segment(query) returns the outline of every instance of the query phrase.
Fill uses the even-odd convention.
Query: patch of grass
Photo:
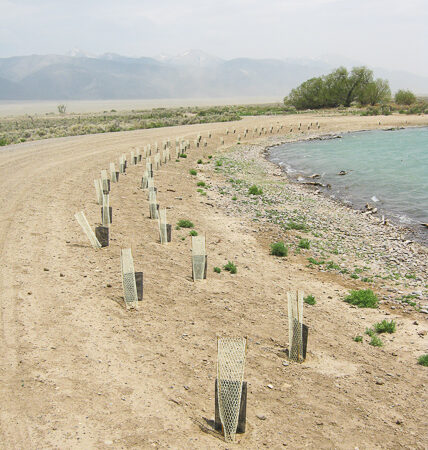
[[[286,225],[286,228],[289,230],[296,230],[307,231],[307,227],[305,223],[301,223],[293,221],[289,221]]]
[[[376,347],[381,347],[383,346],[383,342],[381,340],[378,336],[374,335],[375,336],[372,336],[370,341],[369,344],[370,345]]]
[[[190,236],[198,236],[198,232],[195,230],[191,230],[189,233]]]
[[[190,175],[194,175],[193,176],[197,175],[197,171],[194,169],[190,169],[189,171]]]
[[[315,297],[313,295],[309,295],[307,296],[303,299],[305,303],[311,305],[315,305],[316,303]]]
[[[263,193],[263,192],[262,188],[261,188],[256,185],[253,185],[249,188],[248,193],[251,195],[262,195]]]
[[[288,248],[289,247],[285,246],[284,242],[280,241],[281,242],[273,243],[270,245],[271,251],[271,255],[282,257],[284,257],[288,256]]]
[[[219,160],[217,160],[216,163],[216,167],[221,167],[223,165],[223,161]]]
[[[309,257],[311,258],[308,258],[309,263],[312,264],[317,265],[321,265],[325,263],[326,262],[321,260],[319,261],[315,260],[313,257]]]
[[[405,278],[408,279],[416,279],[416,275],[414,274],[413,274],[407,273],[409,274],[405,274]]]
[[[205,187],[206,185],[206,183],[202,181],[198,181],[200,182],[197,182],[197,186],[201,187]]]
[[[203,163],[202,159],[198,159],[197,164],[203,164]]]
[[[360,308],[378,308],[378,299],[371,289],[365,290],[351,290],[349,295],[343,300],[348,303],[356,306]]]
[[[237,199],[236,195],[235,197],[234,195],[232,198],[233,201],[236,201]]]
[[[190,220],[184,219],[182,219],[178,221],[177,226],[181,228],[193,228],[194,226],[194,225]]]
[[[212,155],[208,155],[208,159],[212,159]]]
[[[374,330],[370,328],[366,328],[365,333],[366,334],[372,337],[376,335],[375,334]]]
[[[310,247],[310,241],[307,239],[300,239],[299,244],[298,242],[298,247],[302,249],[309,249]]]
[[[232,274],[236,274],[237,272],[237,268],[235,264],[233,262],[229,261],[228,262],[227,264],[223,266],[224,270],[225,270],[231,273]]]
[[[340,270],[340,266],[338,265],[332,261],[328,261],[326,267],[329,270]]]
[[[356,336],[352,339],[356,342],[361,342],[363,341],[363,337],[359,335]]]
[[[181,156],[179,157],[183,158],[187,158],[187,154],[184,153],[179,155]]]
[[[351,274],[350,277],[354,279],[358,279],[360,277],[358,275],[354,273],[355,274]]]
[[[218,267],[214,267],[213,271],[216,273],[221,273],[221,269]]]
[[[423,366],[428,367],[428,354],[424,354],[418,358],[418,364]]]
[[[374,328],[377,333],[394,333],[396,329],[396,323],[394,320],[388,321],[385,319],[373,325]]]

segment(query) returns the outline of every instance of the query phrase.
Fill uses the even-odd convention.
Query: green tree
[[[360,104],[365,105],[370,105],[374,106],[375,104],[382,103],[389,101],[391,96],[391,92],[388,80],[378,78],[374,81],[368,83],[364,88],[359,91],[357,98]]]
[[[416,96],[409,90],[399,90],[395,95],[395,101],[397,104],[410,105],[416,102]]]
[[[309,79],[296,88],[291,91],[289,96],[284,99],[285,103],[293,105],[298,109],[306,109],[310,108],[315,109],[325,107],[336,107],[342,105],[348,108],[351,103],[360,97],[362,97],[365,90],[372,82],[374,84],[371,89],[384,87],[379,80],[374,81],[373,76],[373,72],[365,67],[354,67],[350,73],[345,67],[340,67],[326,76]]]

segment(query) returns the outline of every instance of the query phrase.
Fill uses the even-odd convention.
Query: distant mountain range
[[[0,58],[0,100],[65,100],[186,98],[256,96],[276,96],[280,99],[287,94],[290,90],[309,78],[326,73],[341,64],[323,60],[275,59],[262,59],[240,58],[225,60],[197,50],[189,51],[177,56],[168,56],[132,58],[110,53],[99,56],[88,55],[78,50],[74,50],[68,55],[37,55]],[[387,78],[393,91],[402,88],[408,88],[420,94],[428,93],[428,78],[409,73],[374,68],[375,77]],[[350,67],[349,63],[343,65]]]

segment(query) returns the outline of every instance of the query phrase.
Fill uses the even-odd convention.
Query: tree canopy
[[[350,106],[352,102],[357,101],[362,104],[367,105],[374,105],[389,100],[391,93],[388,81],[380,79],[374,79],[373,72],[366,67],[362,66],[360,67],[354,67],[350,72],[344,67],[340,67],[329,74],[319,77],[312,78],[304,82],[299,86],[291,91],[289,96],[284,99],[285,103],[295,106],[298,109],[317,109],[327,107]]]
[[[409,90],[399,90],[395,95],[395,101],[397,104],[404,105],[410,105],[416,102],[416,96]]]

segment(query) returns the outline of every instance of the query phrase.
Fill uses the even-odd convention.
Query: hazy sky
[[[111,52],[132,56],[154,56],[162,53],[175,55],[190,49],[199,49],[227,59],[240,56],[259,58],[309,57],[318,58],[328,55],[337,55],[360,61],[371,66],[405,70],[428,76],[428,0],[46,0],[0,0],[0,57],[30,54],[65,53],[74,48],[96,54]]]

